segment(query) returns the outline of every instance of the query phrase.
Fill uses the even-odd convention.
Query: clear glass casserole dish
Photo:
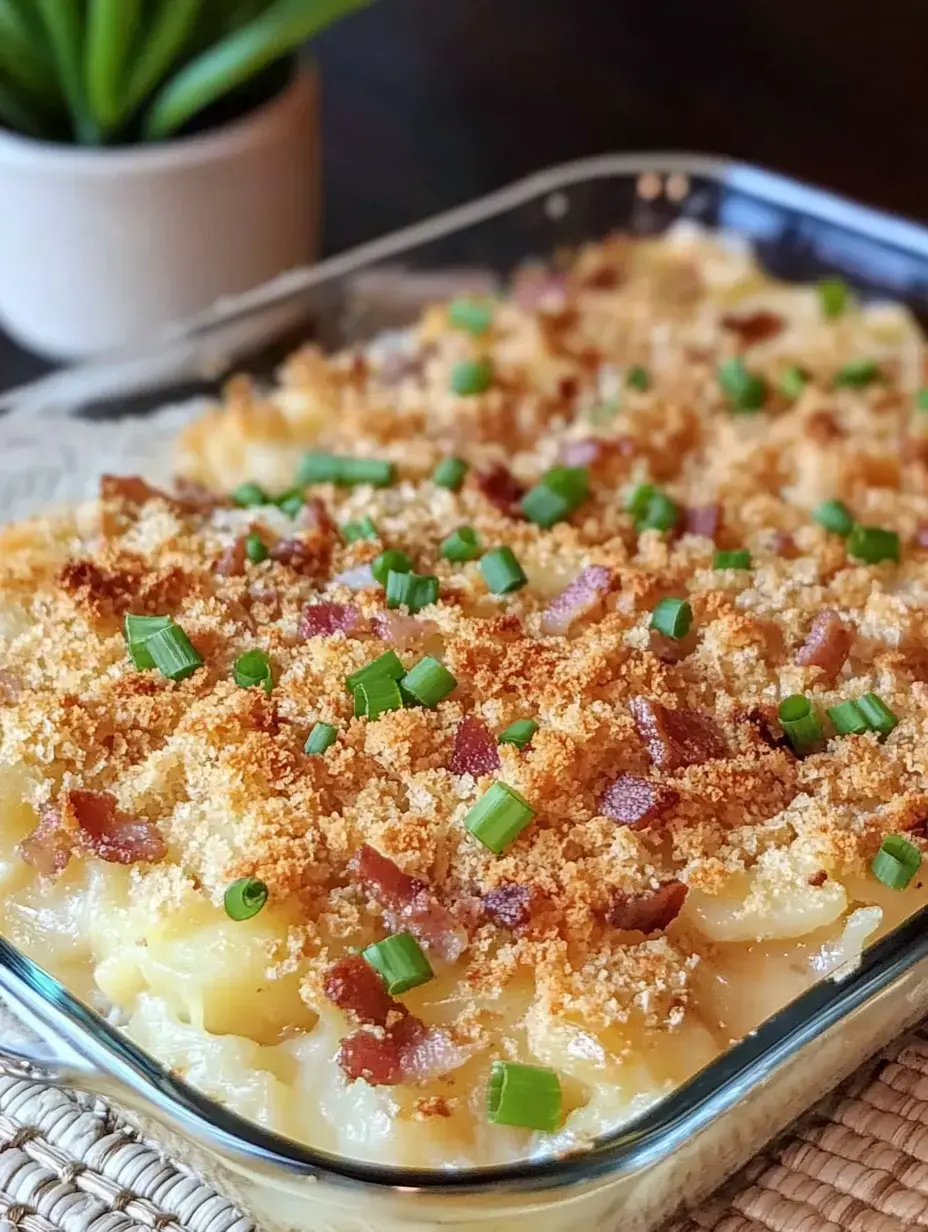
[[[95,1090],[136,1111],[149,1134],[220,1180],[266,1228],[494,1228],[520,1220],[544,1228],[653,1228],[686,1202],[697,1201],[830,1086],[928,1008],[925,959],[928,947],[917,915],[867,954],[858,971],[815,987],[646,1114],[579,1155],[557,1161],[445,1173],[367,1166],[304,1149],[241,1121],[181,1083],[6,943],[0,943],[0,981],[5,995],[27,1023],[56,1044],[41,1048],[23,1044],[23,1062],[48,1067],[57,1079]],[[222,366],[214,360],[271,335],[296,306],[309,310],[322,343],[333,347],[405,320],[403,304],[379,303],[372,291],[383,266],[405,270],[398,285],[414,284],[421,273],[465,266],[504,274],[517,263],[621,228],[640,235],[657,233],[681,217],[750,237],[767,269],[782,277],[807,279],[836,270],[861,289],[920,307],[928,266],[928,235],[920,229],[753,169],[682,156],[606,158],[554,170],[458,210],[226,304],[148,347],[114,356],[12,395],[7,402],[24,410],[50,400],[67,407],[133,388],[152,393],[160,380]],[[88,414],[108,419],[128,411],[99,402]]]

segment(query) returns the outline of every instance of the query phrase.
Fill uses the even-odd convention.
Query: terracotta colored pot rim
[[[66,175],[101,176],[139,172],[150,174],[164,168],[176,169],[188,164],[233,159],[237,152],[260,143],[268,132],[285,125],[290,113],[301,110],[306,77],[315,77],[315,68],[302,67],[285,88],[268,100],[227,124],[199,133],[159,143],[114,147],[85,147],[39,140],[6,130],[0,130],[0,167],[6,170],[27,167],[32,170],[47,170]]]

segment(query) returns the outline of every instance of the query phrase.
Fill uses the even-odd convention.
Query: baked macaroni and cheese
[[[238,1112],[291,1137],[351,1157],[442,1169],[578,1150],[661,1097],[818,978],[854,963],[864,946],[925,904],[928,718],[928,408],[922,337],[904,309],[859,302],[838,279],[802,288],[769,281],[742,246],[687,229],[648,243],[615,239],[582,251],[557,271],[523,270],[506,298],[467,298],[432,307],[402,338],[326,358],[311,346],[293,357],[270,393],[240,378],[181,441],[179,490],[165,495],[138,478],[103,477],[99,501],[6,529],[0,553],[2,930],[95,1006],[115,1015],[141,1047]]]

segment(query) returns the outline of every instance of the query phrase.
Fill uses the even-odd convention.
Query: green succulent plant
[[[33,137],[95,145],[132,141],[158,141],[174,135],[212,105],[246,87],[293,53],[304,41],[371,0],[0,0],[0,124]]]

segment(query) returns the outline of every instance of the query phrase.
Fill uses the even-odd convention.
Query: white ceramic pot
[[[275,99],[225,127],[166,144],[105,150],[47,144],[0,132],[0,323],[27,347],[57,358],[71,358],[150,336],[159,327],[199,311],[223,294],[240,292],[316,257],[319,157],[317,79],[307,70]]]

